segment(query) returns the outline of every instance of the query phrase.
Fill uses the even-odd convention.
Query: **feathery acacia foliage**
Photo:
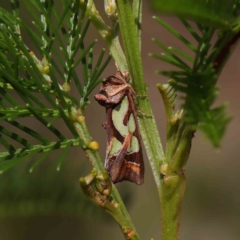
[[[69,149],[73,146],[80,146],[85,147],[83,141],[78,135],[72,123],[73,119],[73,112],[75,108],[82,112],[88,103],[88,97],[92,90],[102,81],[99,77],[111,58],[109,57],[103,62],[104,50],[101,52],[94,69],[92,68],[93,52],[92,48],[96,41],[94,41],[85,47],[84,41],[90,22],[89,20],[85,21],[86,6],[80,10],[79,2],[66,1],[62,0],[61,8],[52,1],[23,1],[33,19],[32,24],[28,25],[19,18],[20,6],[20,1],[11,1],[12,14],[1,7],[0,12],[0,81],[1,101],[0,118],[11,125],[4,125],[0,127],[1,135],[0,142],[6,148],[7,152],[2,152],[0,156],[1,161],[0,168],[1,173],[19,162],[33,156],[37,153],[41,152],[43,153],[30,169],[31,171],[51,153],[55,149],[64,149],[58,160],[59,164],[64,159]],[[57,137],[55,142],[50,141],[40,133],[29,127],[25,124],[19,122],[19,119],[24,117],[34,119],[44,125],[51,132]],[[69,139],[54,126],[55,122],[59,119],[63,119],[74,138]],[[26,33],[31,40],[36,50],[32,51],[24,42],[22,36],[22,32]],[[69,93],[74,86],[78,91],[79,97],[75,97]],[[33,138],[39,143],[35,144],[30,142],[27,137],[22,137],[27,134]],[[82,76],[77,76],[76,67],[82,65]],[[22,131],[23,134],[15,133],[14,127]],[[35,94],[40,94],[38,98]]]
[[[159,71],[157,72],[174,80],[170,82],[171,86],[176,90],[185,94],[183,107],[185,111],[184,116],[186,123],[190,124],[194,130],[199,129],[205,134],[215,147],[219,147],[227,126],[231,119],[226,113],[226,104],[216,107],[212,106],[215,101],[218,94],[218,89],[216,84],[226,58],[231,54],[233,45],[237,40],[239,24],[238,17],[238,12],[240,4],[240,0],[232,0],[216,1],[202,1],[182,0],[180,5],[177,1],[172,0],[168,1],[162,0],[158,1],[152,0],[154,8],[162,12],[167,13],[176,14],[197,43],[193,44],[173,28],[159,18],[153,17],[158,23],[169,31],[172,35],[178,39],[188,48],[192,51],[194,58],[179,49],[172,47],[167,47],[159,41],[155,39],[152,40],[165,52],[160,55],[155,54],[151,54],[151,56],[166,62],[181,70],[175,71]],[[216,26],[220,28],[217,41],[212,40],[216,31]],[[196,27],[193,27],[185,18],[187,17],[196,21]],[[226,45],[230,38],[233,41]]]
[[[222,35],[215,44],[212,44],[215,29],[211,27],[206,27],[202,24],[198,24],[198,28],[200,34],[184,19],[181,20],[185,27],[197,42],[195,46],[183,36],[160,19],[154,16],[155,20],[168,30],[184,44],[188,48],[192,51],[195,56],[194,58],[179,49],[172,47],[167,47],[157,40],[153,39],[156,44],[166,52],[161,54],[162,55],[151,54],[151,56],[166,62],[181,70],[159,71],[157,72],[174,80],[169,82],[174,89],[185,94],[183,107],[185,111],[184,118],[186,122],[191,125],[193,129],[201,129],[211,141],[214,146],[218,147],[220,143],[226,128],[231,118],[225,113],[225,105],[217,107],[212,107],[213,104],[218,94],[218,88],[215,86],[220,72],[218,68],[220,66],[216,63],[216,59],[221,49],[218,45],[224,41],[226,36]]]

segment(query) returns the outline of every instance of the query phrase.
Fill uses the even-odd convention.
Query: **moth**
[[[140,141],[140,134],[137,120],[136,107],[134,102],[134,98],[136,95],[135,91],[129,83],[130,79],[130,76],[128,72],[123,72],[118,70],[114,75],[108,77],[102,84],[99,93],[94,96],[98,103],[106,108],[106,121],[103,125],[107,133],[107,144],[105,164],[105,168],[108,172],[113,183],[120,182],[126,180],[139,184],[143,184],[144,180],[144,165]]]

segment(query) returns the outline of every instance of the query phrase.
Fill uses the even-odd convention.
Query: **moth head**
[[[103,93],[103,91],[101,91],[101,93],[95,95],[94,97],[97,102],[101,105],[104,106],[106,106],[107,102],[106,104],[107,100],[107,98]]]
[[[105,94],[107,94],[103,91],[100,91],[100,93],[95,95],[94,97],[97,102],[102,106],[107,107],[105,108],[111,107],[118,104],[118,103],[119,102],[117,98],[117,102],[114,102],[114,98],[113,100],[108,98]]]

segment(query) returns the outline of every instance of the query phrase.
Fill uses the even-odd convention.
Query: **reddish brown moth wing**
[[[128,72],[117,71],[115,75],[108,77],[102,84],[99,93],[94,96],[98,103],[106,108],[107,122],[103,125],[107,132],[107,146],[105,164],[105,168],[108,172],[113,183],[120,182],[126,180],[131,181],[137,184],[143,184],[144,180],[144,165],[140,141],[140,136],[134,100],[135,93],[129,82],[130,78]]]

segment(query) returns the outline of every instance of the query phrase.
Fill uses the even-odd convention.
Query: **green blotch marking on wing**
[[[130,133],[134,133],[134,132],[136,129],[136,125],[133,114],[131,114],[129,119],[128,126],[128,130]]]
[[[129,104],[127,97],[124,97],[124,98],[120,104],[113,110],[112,114],[112,118],[114,126],[119,133],[124,137],[129,133],[128,128],[128,127],[123,124],[123,121],[126,114],[128,110]]]
[[[118,140],[116,138],[113,138],[112,142],[113,141],[111,150],[110,150],[109,154],[110,156],[115,154],[119,152],[120,151],[122,147],[122,143]]]
[[[139,152],[140,148],[139,144],[139,140],[134,136],[132,136],[130,148],[127,150],[128,154],[134,153],[135,152]]]

